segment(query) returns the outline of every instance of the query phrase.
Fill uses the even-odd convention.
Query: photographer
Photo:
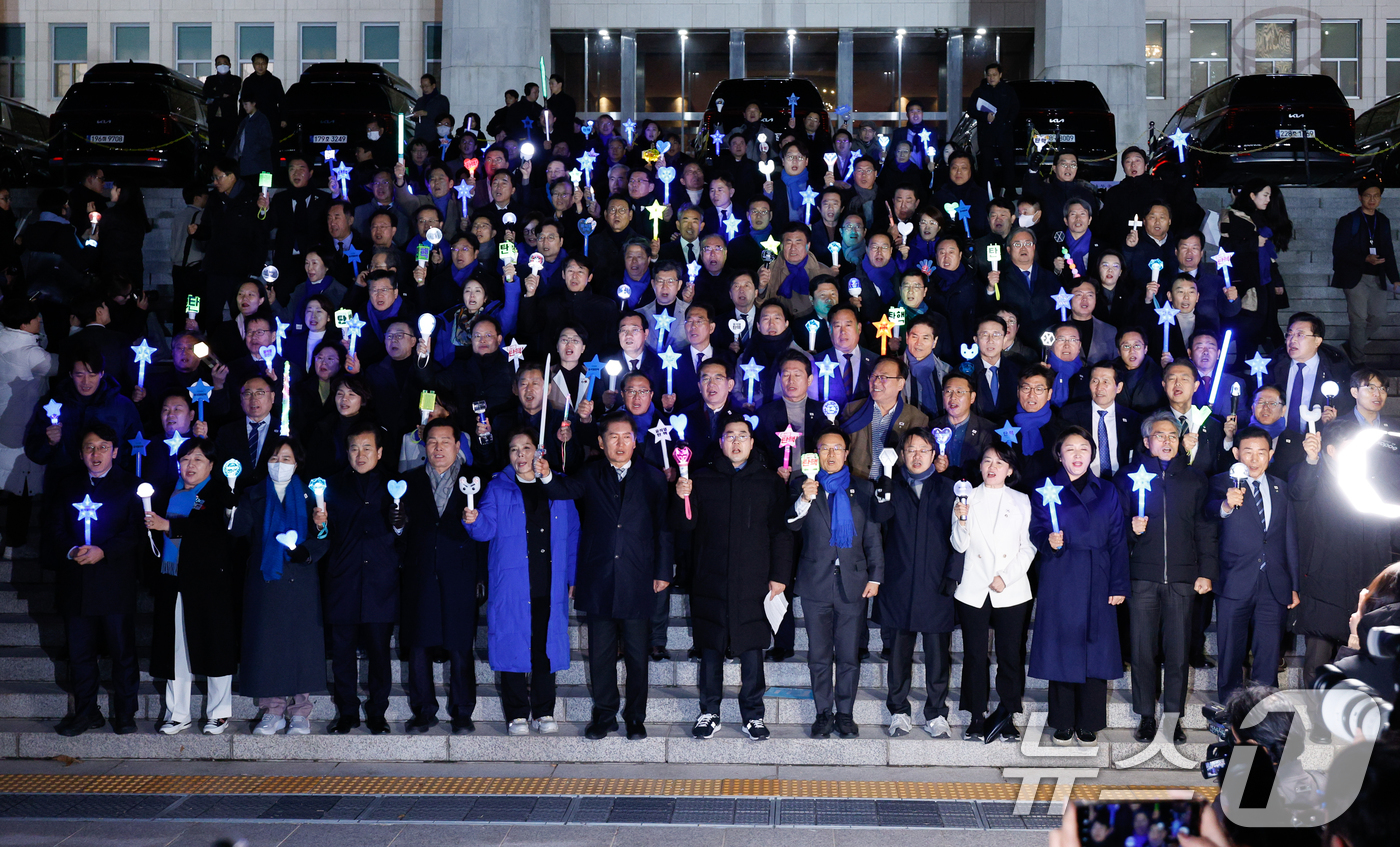
[[[1364,683],[1383,696],[1395,689],[1394,658],[1373,656],[1365,647],[1368,634],[1374,627],[1400,625],[1400,563],[1385,567],[1360,594],[1357,610],[1350,616],[1350,637],[1346,645],[1339,649],[1335,667],[1348,678]]]

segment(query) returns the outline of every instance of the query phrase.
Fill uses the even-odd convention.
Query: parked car
[[[66,92],[51,120],[52,137],[48,146],[49,169],[62,184],[69,184],[68,172],[71,168],[97,163],[110,173],[130,168],[156,172],[155,178],[172,185],[183,185],[202,167],[210,164],[209,137],[201,83],[192,77],[157,64],[128,62],[96,64]],[[142,178],[150,184],[151,175]]]
[[[1016,80],[1009,81],[1020,103],[1020,113],[1013,134],[1018,166],[1027,166],[1027,152],[1037,147],[1074,152],[1080,159],[1078,178],[1091,181],[1114,180],[1117,169],[1116,120],[1102,94],[1091,80]]]
[[[48,117],[18,100],[0,96],[0,185],[13,186],[37,184],[48,181],[47,144],[50,122]]]
[[[1178,167],[1178,151],[1169,137],[1179,130],[1190,135],[1189,145],[1202,151],[1187,149],[1185,167],[1198,185],[1237,185],[1255,177],[1286,184],[1322,184],[1349,175],[1355,163],[1354,113],[1334,80],[1324,75],[1259,74],[1231,76],[1195,95],[1171,117],[1152,141],[1149,155],[1152,168]]]
[[[762,111],[761,123],[773,129],[775,139],[788,129],[790,114],[789,96],[796,95],[797,126],[801,128],[801,117],[816,110],[821,116],[821,132],[831,133],[830,116],[817,88],[810,80],[799,78],[735,78],[721,81],[712,92],[693,144],[694,154],[701,159],[714,156],[714,146],[710,135],[718,128],[725,133],[745,123],[744,112],[748,103],[757,103]],[[776,159],[777,151],[772,149],[771,153]]]
[[[338,150],[343,159],[352,160],[347,145],[363,137],[367,122],[374,117],[390,132],[397,132],[397,113],[406,114],[405,139],[412,138],[417,124],[412,115],[419,92],[406,81],[375,63],[337,63],[321,63],[310,66],[287,92],[281,107],[280,118],[287,125],[279,131],[278,157],[282,163],[292,153],[315,154],[329,146]]]
[[[1356,165],[1355,174],[1358,178],[1377,174],[1385,181],[1393,183],[1400,178],[1400,149],[1395,149],[1400,143],[1400,94],[1381,101],[1376,106],[1357,117],[1355,123],[1356,149]]]

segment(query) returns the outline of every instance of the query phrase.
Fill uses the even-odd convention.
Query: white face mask
[[[1035,223],[1033,215],[1020,214],[1017,219],[1018,225],[1024,228],[1031,228]]]
[[[444,125],[436,126],[438,137],[445,138],[450,136],[452,129],[450,126]]]
[[[280,462],[269,462],[268,465],[269,476],[275,484],[282,485],[287,484],[295,472],[297,465]]]
[[[225,65],[221,64],[216,67],[217,74],[228,74],[232,68],[228,65]]]
[[[378,141],[382,134],[380,131],[376,130],[367,132],[367,136],[370,141]]]

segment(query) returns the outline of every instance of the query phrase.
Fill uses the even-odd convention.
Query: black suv
[[[363,137],[369,118],[376,118],[389,135],[397,132],[397,113],[405,114],[405,141],[412,138],[417,124],[413,116],[418,92],[405,80],[376,64],[343,62],[313,64],[288,91],[282,103],[279,119],[287,124],[279,132],[278,156],[283,163],[292,153],[315,154],[329,146],[338,150],[342,159],[354,162],[347,145]],[[391,138],[390,143],[397,144],[397,138]]]
[[[1395,149],[1400,143],[1400,94],[1379,102],[1376,106],[1357,117],[1355,124],[1356,148],[1356,175],[1362,177],[1374,174],[1391,183],[1400,179],[1400,149]]]
[[[749,103],[758,103],[763,115],[760,122],[773,130],[775,147],[777,138],[787,131],[790,114],[789,96],[797,96],[797,125],[800,131],[802,117],[813,110],[821,115],[820,131],[830,133],[831,127],[828,110],[815,85],[810,80],[799,78],[738,78],[722,80],[715,88],[710,98],[693,145],[695,156],[703,160],[714,156],[714,144],[710,136],[717,128],[726,133],[745,123],[744,110]],[[769,151],[776,159],[776,150]]]
[[[15,186],[47,182],[47,142],[50,122],[48,117],[17,100],[0,96],[0,185]]]
[[[1078,80],[1008,80],[1019,99],[1020,109],[1013,136],[1019,166],[1027,166],[1027,155],[1042,147],[1053,158],[1053,151],[1075,152],[1079,159],[1078,178],[1091,181],[1108,181],[1114,179],[1117,169],[1116,120],[1102,94],[1092,81]]]
[[[1322,184],[1350,174],[1355,162],[1354,113],[1334,80],[1324,75],[1261,74],[1229,77],[1194,96],[1170,118],[1152,142],[1149,153],[1151,169],[1178,167],[1178,152],[1170,137],[1179,130],[1190,135],[1184,166],[1198,185],[1237,185],[1255,177],[1286,184]]]
[[[155,170],[162,181],[181,186],[205,164],[210,154],[207,120],[203,104],[203,86],[198,80],[161,65],[129,62],[96,64],[87,71],[82,80],[68,89],[51,120],[51,138],[48,149],[50,170],[62,184],[70,184],[67,169],[94,163],[110,172],[131,168]]]

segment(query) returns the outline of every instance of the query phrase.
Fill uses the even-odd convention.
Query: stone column
[[[1093,81],[1101,91],[1116,119],[1116,138],[1119,151],[1132,144],[1142,145],[1145,140],[1145,0],[1037,0],[1037,23],[1044,21],[1037,34],[1036,55],[1043,63],[1043,77],[1050,79],[1083,79]]]
[[[442,89],[451,101],[456,116],[473,110],[481,115],[483,123],[489,122],[493,113],[504,104],[503,92],[512,88],[522,93],[526,82],[539,83],[539,60],[544,56],[547,68],[552,72],[550,29],[550,0],[513,0],[506,15],[501,4],[484,0],[443,0]],[[566,86],[577,98],[582,90],[576,86]],[[541,102],[548,95],[547,89],[541,92]]]

